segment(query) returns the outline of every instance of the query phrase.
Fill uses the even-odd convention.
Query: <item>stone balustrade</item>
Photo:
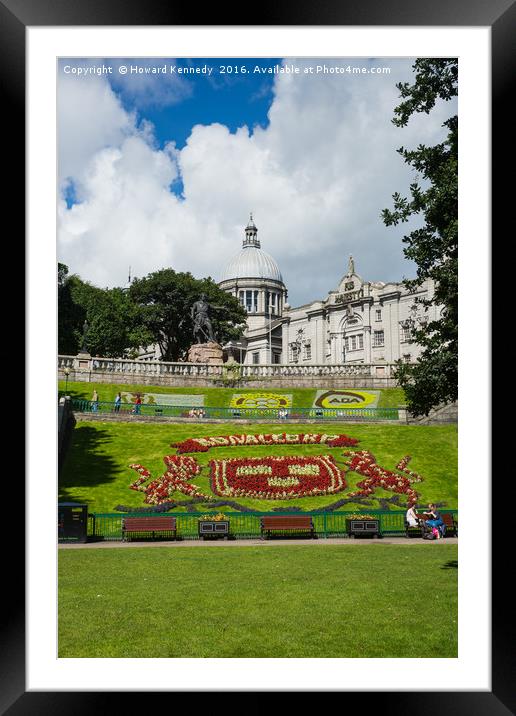
[[[290,364],[286,365],[278,364],[266,364],[262,365],[246,365],[242,366],[241,371],[242,377],[280,377],[287,376],[300,377],[323,376],[364,376],[388,378],[392,376],[393,364]]]
[[[160,378],[175,377],[216,379],[225,375],[226,364],[220,365],[181,362],[143,361],[129,359],[93,357],[84,354],[77,356],[58,356],[58,371],[62,379],[68,370],[69,378],[73,380],[72,374],[83,372],[113,375],[113,380],[118,375],[131,375],[152,378]],[[347,377],[388,379],[393,377],[393,364],[287,364],[263,364],[259,365],[242,365],[239,370],[241,379],[286,378]]]
[[[216,365],[196,363],[176,362],[178,363],[155,361],[141,361],[129,359],[90,357],[85,360],[83,356],[58,356],[58,370],[63,373],[67,368],[70,372],[83,369],[92,372],[120,374],[129,374],[149,376],[164,376],[168,375],[185,376],[197,376],[201,377],[222,375],[223,365]],[[88,365],[80,365],[86,363]]]

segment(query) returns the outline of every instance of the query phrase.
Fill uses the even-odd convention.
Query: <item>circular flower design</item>
[[[210,461],[210,478],[212,491],[219,496],[246,497],[261,499],[286,499],[334,493],[343,490],[346,486],[344,474],[337,466],[332,456],[324,456],[303,457],[287,456],[283,457],[239,458]]]

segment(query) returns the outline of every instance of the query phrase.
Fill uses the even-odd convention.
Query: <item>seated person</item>
[[[429,519],[426,520],[426,524],[430,529],[434,527],[438,530],[438,538],[444,536],[445,526],[440,513],[437,509],[435,504],[429,503],[429,512],[425,512],[422,514],[428,515]]]
[[[419,527],[419,519],[415,509],[415,505],[410,505],[406,513],[406,517],[405,518],[406,522],[409,527]]]

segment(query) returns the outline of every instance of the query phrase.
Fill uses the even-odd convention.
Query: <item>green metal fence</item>
[[[115,407],[114,403],[101,401],[95,402],[82,399],[72,399],[72,409],[76,412],[109,415],[159,417],[204,418],[221,419],[235,421],[243,419],[260,421],[267,420],[295,421],[297,419],[310,419],[336,421],[353,420],[351,421],[399,420],[398,408],[344,408],[334,409],[312,408],[280,409],[261,409],[214,407],[192,408],[188,406],[178,406],[151,404],[123,404],[119,407]]]
[[[359,515],[359,511],[311,512],[277,512],[226,512],[225,517],[230,521],[230,537],[241,539],[253,539],[261,536],[260,525],[260,518],[264,516],[292,516],[299,515],[312,517],[316,534],[320,538],[341,537],[347,535],[346,520],[352,515]],[[122,539],[122,521],[123,517],[168,516],[176,517],[177,539],[199,539],[198,530],[198,518],[208,512],[172,513],[149,513],[135,512],[133,513],[107,513],[99,514],[93,513],[89,515],[88,538],[92,540],[109,540],[118,541]],[[405,535],[405,511],[394,511],[368,510],[366,514],[379,519],[381,535]],[[457,522],[457,510],[440,510],[441,513],[451,513]]]

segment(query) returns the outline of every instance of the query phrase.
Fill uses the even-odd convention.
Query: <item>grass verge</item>
[[[375,544],[362,545],[319,545],[301,546],[72,549],[59,551],[59,658],[122,658],[321,658],[457,658],[457,545],[436,544],[404,546]]]

